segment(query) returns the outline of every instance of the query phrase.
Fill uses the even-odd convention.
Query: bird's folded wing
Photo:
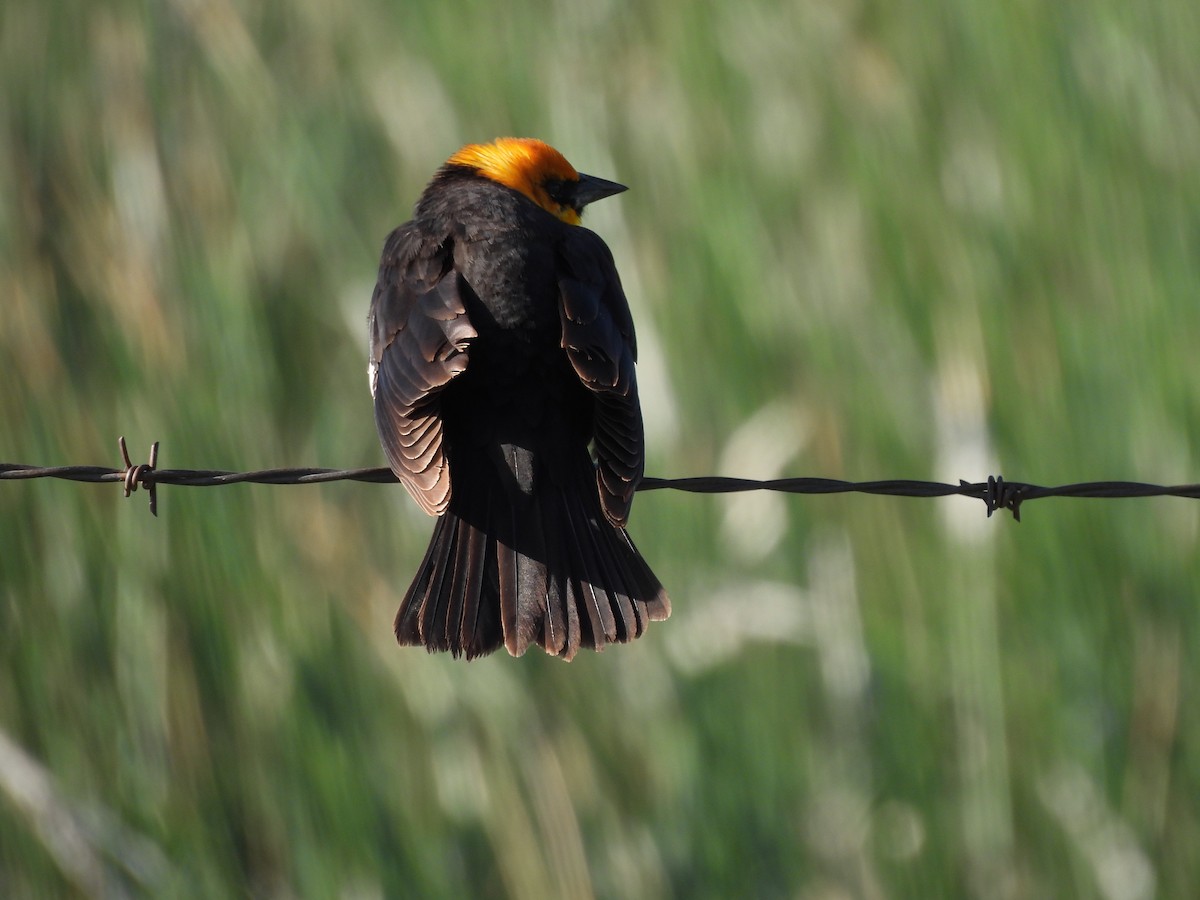
[[[421,507],[430,515],[441,515],[450,503],[451,485],[448,461],[444,451],[440,393],[445,386],[467,368],[469,343],[477,335],[467,318],[458,275],[451,266],[449,247],[424,248],[414,229],[406,225],[393,231],[386,243],[370,311],[370,376],[377,427],[390,467]]]
[[[610,251],[599,237],[582,227],[573,229],[560,248],[559,292],[563,347],[579,379],[597,398],[594,442],[597,465],[597,483],[605,515],[614,526],[626,525],[634,493],[644,472],[644,435],[635,375],[636,341],[632,319]]]

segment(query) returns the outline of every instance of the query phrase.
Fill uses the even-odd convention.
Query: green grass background
[[[579,168],[632,186],[587,216],[613,249],[638,321],[652,474],[958,479],[1198,481],[1200,474],[1200,15],[1193,0],[894,4],[874,1],[651,3],[170,0],[162,3],[8,0],[0,10],[0,461],[117,465],[116,436],[126,434],[138,456],[160,439],[163,467],[380,466],[366,382],[366,311],[383,236],[407,214],[433,169],[462,143],[510,133],[546,138]],[[390,622],[432,527],[398,486],[163,488],[158,520],[114,486],[41,481],[0,484],[0,892],[3,896],[1053,898],[1191,897],[1200,881],[1199,506],[1192,500],[1047,500],[1026,507],[1020,525],[967,499],[640,495],[631,531],[673,596],[674,616],[636,643],[564,664],[536,652],[466,664],[394,646]]]

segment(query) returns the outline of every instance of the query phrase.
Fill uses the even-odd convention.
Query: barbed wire
[[[666,489],[705,494],[749,492],[762,490],[796,494],[825,494],[856,493],[923,498],[961,496],[983,500],[989,517],[998,509],[1007,509],[1018,522],[1023,502],[1051,497],[1097,498],[1102,499],[1167,496],[1200,499],[1200,484],[1167,486],[1140,482],[1108,481],[1049,486],[1007,481],[1002,476],[989,476],[986,482],[961,481],[957,484],[901,479],[860,482],[808,477],[763,480],[709,476],[685,478],[644,477],[637,490],[642,491]],[[281,485],[309,484],[348,481],[371,483],[398,483],[396,475],[386,467],[350,469],[304,468],[278,468],[241,472],[218,470],[157,469],[159,442],[153,442],[147,464],[132,464],[124,438],[118,439],[125,467],[119,469],[82,465],[43,467],[14,463],[0,463],[0,480],[52,478],[81,482],[123,482],[126,498],[140,487],[148,491],[151,514],[157,515],[157,486],[162,485],[205,487],[247,483]]]

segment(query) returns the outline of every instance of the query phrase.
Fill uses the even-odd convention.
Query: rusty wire
[[[1019,522],[1022,503],[1051,496],[1101,499],[1168,496],[1200,499],[1200,484],[1168,486],[1137,482],[1108,481],[1049,486],[1008,481],[998,476],[989,476],[986,482],[959,481],[958,485],[916,480],[892,480],[857,482],[812,477],[763,480],[726,477],[663,478],[647,477],[639,484],[639,491],[669,489],[695,493],[732,493],[764,490],[796,494],[859,493],[920,498],[962,496],[983,500],[989,517],[998,509],[1007,509]],[[386,467],[341,470],[318,468],[280,468],[243,472],[216,470],[157,469],[159,442],[152,443],[148,462],[135,465],[130,459],[124,437],[119,439],[124,467],[119,469],[91,466],[40,467],[14,463],[0,463],[0,480],[54,478],[82,482],[120,482],[127,498],[140,487],[148,490],[151,513],[157,516],[157,485],[204,487],[244,483],[284,485],[352,481],[370,483],[397,483],[397,477]]]

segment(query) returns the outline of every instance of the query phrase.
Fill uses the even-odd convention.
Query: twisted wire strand
[[[829,494],[852,493],[926,498],[958,495],[983,500],[989,517],[998,509],[1008,509],[1019,522],[1022,503],[1049,497],[1095,498],[1102,499],[1167,496],[1200,499],[1200,484],[1166,486],[1140,482],[1106,481],[1047,486],[1011,481],[992,475],[984,483],[961,480],[958,484],[902,479],[856,482],[810,477],[761,480],[710,476],[684,478],[645,477],[637,488],[641,491],[670,489],[693,493],[716,494],[765,490],[793,494]],[[123,482],[127,498],[140,487],[149,492],[151,512],[157,514],[156,488],[161,485],[207,487],[246,483],[280,485],[351,481],[369,483],[398,483],[393,471],[385,467],[349,469],[306,468],[278,468],[241,472],[219,470],[157,469],[158,441],[152,445],[148,463],[132,464],[123,436],[120,440],[124,468],[79,465],[44,467],[15,463],[0,463],[0,481],[51,478],[90,483]]]

